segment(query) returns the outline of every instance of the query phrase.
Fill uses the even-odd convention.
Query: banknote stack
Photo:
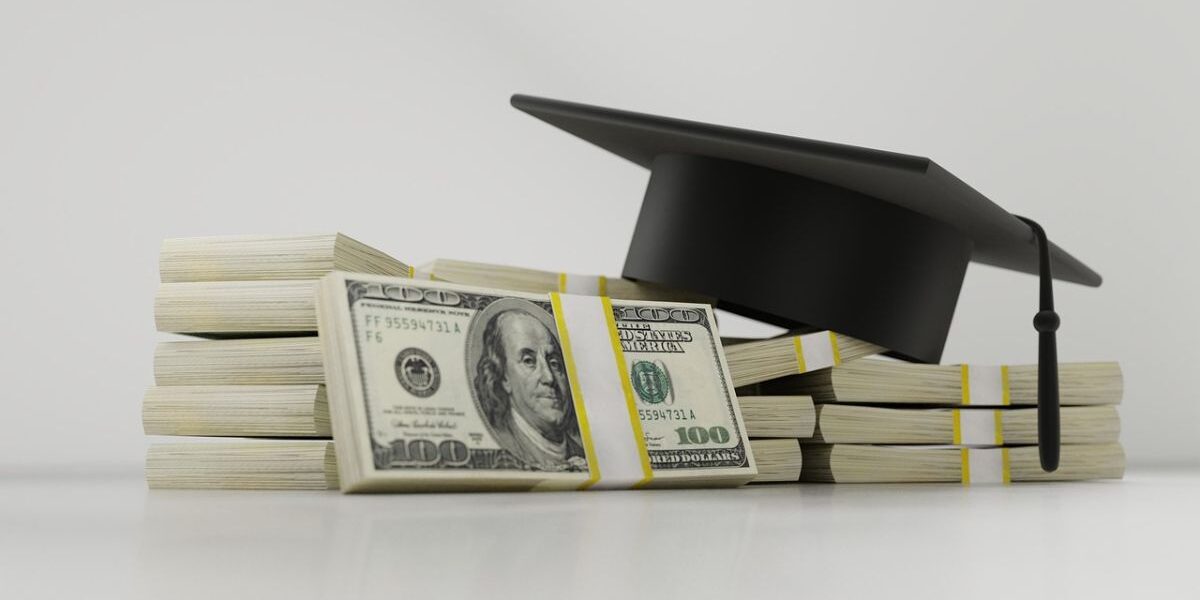
[[[762,340],[720,338],[708,299],[627,280],[440,259],[415,268],[341,234],[318,236],[189,238],[164,241],[155,318],[160,331],[191,336],[159,343],[155,355],[155,383],[144,396],[143,421],[147,435],[188,437],[153,443],[147,455],[147,481],[155,488],[328,489],[351,491],[501,490],[719,486],[790,482],[1010,482],[1121,477],[1124,463],[1115,406],[1122,397],[1121,372],[1115,363],[1061,364],[1063,464],[1057,472],[1042,473],[1036,456],[1036,368],[917,365],[870,357],[886,350],[831,331],[802,331]]]
[[[325,442],[287,442],[288,438],[329,437],[328,409],[323,384],[324,374],[316,336],[315,292],[318,279],[334,269],[399,276],[411,275],[412,267],[343,234],[301,236],[236,236],[166,239],[160,250],[160,285],[155,298],[155,320],[158,331],[191,336],[158,343],[154,360],[155,385],[148,389],[143,400],[143,427],[149,435],[192,436],[188,443],[153,443],[147,457],[147,479],[150,487],[309,488],[336,484],[336,469],[321,467]],[[212,469],[188,473],[184,466],[204,460]],[[218,439],[232,436],[263,438],[255,441]]]
[[[160,261],[162,282],[155,305],[157,329],[193,338],[160,342],[155,353],[155,382],[143,399],[143,422],[147,435],[194,437],[150,446],[146,472],[151,488],[342,489],[349,491],[711,486],[799,480],[802,456],[798,440],[812,436],[816,409],[807,394],[756,395],[738,400],[733,388],[872,355],[882,349],[848,337],[818,332],[722,347],[711,308],[699,298],[628,281],[445,261],[418,270],[341,234],[321,236],[188,238],[164,241]],[[521,367],[534,374],[525,389],[516,384]]]
[[[1123,396],[1122,374],[1117,362],[1059,364],[1062,446],[1060,467],[1055,472],[1044,472],[1040,466],[1037,447],[1037,365],[922,365],[868,358],[822,371],[768,381],[740,391],[744,393],[808,394],[816,401],[817,421],[813,437],[802,441],[804,467],[801,480],[816,482],[937,482],[988,483],[1115,478],[1123,477],[1125,458],[1119,439],[1120,422],[1116,408]]]

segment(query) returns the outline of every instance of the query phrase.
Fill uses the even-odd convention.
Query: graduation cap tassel
[[[1032,322],[1039,335],[1038,384],[1038,442],[1041,467],[1048,473],[1058,469],[1060,456],[1060,410],[1056,332],[1060,324],[1060,318],[1054,310],[1049,242],[1044,230],[1036,221],[1020,216],[1015,216],[1030,227],[1036,237],[1039,247],[1040,307]]]

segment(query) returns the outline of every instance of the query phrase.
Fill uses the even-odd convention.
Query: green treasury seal
[[[638,396],[644,403],[652,405],[664,403],[673,404],[673,400],[671,380],[665,364],[660,361],[655,362],[639,360],[633,363],[631,370],[632,385]]]

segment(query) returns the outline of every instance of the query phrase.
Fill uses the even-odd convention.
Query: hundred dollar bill
[[[743,425],[711,309],[704,305],[600,299],[606,314],[611,314],[624,363],[619,376],[630,384],[651,466],[661,480],[665,470],[687,472],[710,468],[739,468],[748,462]],[[586,305],[591,300],[578,299]]]
[[[339,445],[338,466],[342,491],[522,490],[737,485],[754,478],[755,465],[710,308],[697,304],[612,301],[608,298],[501,291],[437,282],[334,272],[320,282],[318,308],[333,433]]]

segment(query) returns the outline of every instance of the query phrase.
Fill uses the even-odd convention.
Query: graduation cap
[[[1053,309],[1051,278],[1099,287],[1100,275],[1049,241],[1038,223],[1009,213],[928,158],[515,94],[512,106],[652,171],[624,267],[622,276],[717,298],[720,308],[791,329],[813,327],[837,331],[888,348],[893,356],[919,362],[939,363],[968,262],[973,261],[1040,276],[1040,308],[1033,321],[1039,336],[1039,444],[1043,469],[1057,469],[1059,450],[1058,380],[1055,335],[1060,320]]]

